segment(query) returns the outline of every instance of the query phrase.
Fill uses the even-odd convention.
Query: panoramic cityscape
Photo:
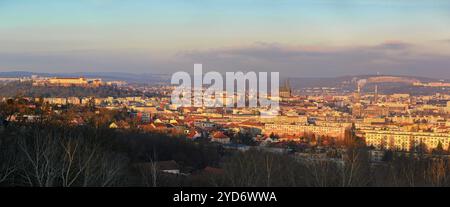
[[[359,1],[249,1],[167,1],[62,1],[20,2],[0,0],[0,132],[0,186],[13,187],[450,187],[450,181],[450,2],[446,1],[363,0]],[[205,74],[196,74],[201,63]],[[18,18],[17,13],[24,13],[24,18]]]
[[[200,185],[225,186],[230,184],[226,179],[233,179],[233,186],[365,186],[370,185],[403,186],[416,185],[447,186],[448,161],[450,157],[450,82],[418,78],[381,75],[356,77],[328,78],[337,81],[335,86],[321,87],[318,81],[307,87],[293,88],[291,79],[282,80],[279,89],[279,113],[275,116],[261,116],[261,107],[212,107],[178,106],[170,101],[175,86],[162,78],[158,84],[129,83],[125,80],[104,80],[100,78],[39,76],[33,75],[21,77],[1,77],[1,120],[0,133],[13,138],[21,137],[31,143],[16,143],[48,146],[49,142],[60,141],[73,149],[64,149],[76,156],[82,156],[73,144],[75,137],[89,135],[74,135],[89,128],[97,133],[115,133],[110,143],[130,145],[128,149],[120,149],[119,153],[130,153],[137,158],[128,158],[115,167],[130,168],[138,170],[132,175],[148,181],[127,184],[131,185],[158,186]],[[328,176],[308,174],[310,180],[296,180],[293,184],[274,175],[274,181],[250,181],[229,177],[255,170],[262,171],[265,166],[232,166],[242,161],[256,164],[267,157],[300,163],[307,170],[329,172]],[[17,169],[13,161],[17,159],[4,155],[6,168],[2,169],[5,183]],[[359,173],[370,173],[361,177],[348,177],[344,184],[340,180],[330,181],[330,177],[351,176],[346,174],[347,166]],[[409,180],[400,173],[423,173],[424,178]],[[403,171],[408,165],[423,166],[423,172]],[[48,151],[36,152],[33,147],[28,153],[42,153],[43,159]],[[17,130],[24,127],[31,132],[23,134]],[[214,177],[213,183],[198,180]],[[339,175],[329,170],[342,168]],[[15,183],[19,185],[37,185],[38,183]],[[47,124],[53,125],[57,128],[46,129]],[[284,165],[273,160],[271,165]],[[56,133],[48,138],[46,133]],[[400,168],[391,172],[393,166]],[[378,177],[365,177],[373,174]],[[114,183],[102,183],[108,186]],[[30,158],[29,162],[38,161]],[[265,175],[270,172],[260,172]]]

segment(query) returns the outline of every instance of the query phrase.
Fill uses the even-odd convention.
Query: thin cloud
[[[377,46],[375,46],[376,49],[389,50],[404,50],[412,48],[414,46],[411,44],[399,41],[388,41],[386,42],[381,44]]]
[[[282,77],[333,77],[347,75],[375,74],[379,72],[383,74],[408,75],[441,78],[450,78],[450,56],[441,54],[426,53],[417,46],[409,43],[396,41],[389,41],[378,44],[353,47],[296,46],[275,43],[259,42],[246,47],[228,47],[203,50],[182,51],[175,55],[160,56],[156,53],[141,51],[132,52],[120,51],[113,52],[97,51],[38,52],[30,53],[0,53],[0,71],[23,70],[29,70],[41,72],[58,72],[101,71],[105,72],[124,71],[143,73],[162,73],[169,74],[180,70],[191,72],[194,63],[203,63],[205,72],[212,70],[221,72],[236,71],[256,71],[279,72]]]
[[[312,47],[300,46],[296,47],[278,44],[263,44],[259,43],[247,47],[235,48],[220,48],[202,51],[188,51],[179,54],[179,57],[183,57],[193,61],[205,63],[215,68],[231,68],[228,70],[236,70],[238,69],[229,67],[248,68],[256,70],[273,71],[278,71],[285,75],[306,76],[335,76],[355,74],[374,74],[381,71],[383,74],[416,75],[430,77],[450,77],[450,71],[446,65],[450,65],[450,57],[442,55],[432,54],[422,54],[413,44],[397,41],[388,41],[380,44],[356,47]]]
[[[353,47],[319,47],[303,46],[295,47],[278,44],[268,44],[258,43],[247,47],[231,48],[221,48],[201,51],[197,50],[191,51],[183,51],[177,55],[196,59],[203,58],[252,58],[268,60],[298,58],[321,57],[338,57],[349,56],[353,57],[364,56],[376,58],[385,57],[393,51],[406,51],[413,48],[412,44],[400,42],[388,42],[373,46]]]

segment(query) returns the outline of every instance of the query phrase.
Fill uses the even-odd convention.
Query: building
[[[88,87],[98,87],[102,85],[104,85],[101,79],[87,79],[83,77],[53,77],[55,78],[35,79],[33,81],[33,86],[52,86],[69,87],[73,86]]]
[[[298,136],[302,136],[306,134],[313,134],[321,136],[327,136],[339,138],[343,138],[344,137],[347,126],[341,125],[343,126],[313,125],[288,124],[265,124],[263,133],[266,135],[274,134],[279,135]]]
[[[48,83],[51,85],[62,86],[80,86],[87,85],[88,83],[86,79],[81,77],[77,78],[52,78],[48,79]]]
[[[224,134],[223,133],[223,132],[218,131],[213,133],[210,136],[211,142],[217,142],[223,144],[229,144],[230,142],[230,138]]]
[[[81,99],[77,97],[68,97],[67,100],[67,104],[78,105],[82,104],[81,103]]]
[[[180,168],[179,164],[177,162],[173,160],[171,160],[167,161],[149,162],[139,163],[134,165],[135,168],[142,172],[149,172],[158,171],[162,173],[173,174],[177,175],[182,174]]]
[[[450,133],[421,132],[394,131],[382,130],[363,130],[365,141],[367,146],[372,146],[378,149],[387,149],[408,151],[412,149],[421,145],[421,144],[426,146],[428,150],[434,149],[438,146],[439,142],[445,150],[449,149],[450,139]]]
[[[45,103],[59,105],[66,105],[67,103],[67,98],[44,98],[43,101]]]
[[[413,84],[413,85],[416,86],[434,87],[450,87],[450,83],[442,82],[431,82],[427,83],[418,82]]]
[[[194,129],[189,129],[191,130],[187,130],[186,137],[191,140],[194,140],[201,137],[202,135],[202,134],[198,132],[198,131]]]
[[[162,161],[156,162],[156,168],[160,171],[164,173],[173,174],[180,174],[180,167],[176,161],[172,160],[168,161]]]
[[[289,80],[286,80],[283,86],[280,87],[279,92],[279,96],[282,98],[291,98],[292,96],[292,91]]]

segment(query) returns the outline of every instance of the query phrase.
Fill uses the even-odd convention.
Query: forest
[[[340,163],[324,160],[299,160],[290,155],[269,153],[257,150],[250,150],[246,152],[234,152],[225,150],[219,145],[201,141],[197,142],[178,137],[134,131],[122,131],[106,128],[98,128],[90,126],[73,126],[21,123],[23,124],[9,124],[0,128],[0,186],[61,187],[84,186],[98,186],[102,187],[119,186],[145,186],[149,187],[172,186],[290,186],[326,187],[335,186],[343,187],[362,186],[450,186],[450,169],[448,160],[398,156],[386,163],[374,165],[369,162],[366,148],[358,146],[349,146],[346,158]],[[158,162],[172,160],[179,164],[182,173],[178,174],[164,173],[158,169]]]

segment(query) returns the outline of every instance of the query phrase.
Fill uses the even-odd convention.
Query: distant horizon
[[[84,75],[82,74],[91,75],[109,75],[107,74],[116,75],[144,75],[167,76],[171,76],[171,73],[150,73],[128,72],[115,72],[111,71],[87,72],[79,72],[81,71],[75,72],[37,72],[22,70],[12,70],[10,71],[0,71],[0,77],[4,77],[3,74],[8,73],[24,73],[37,74],[60,75]],[[450,81],[450,79],[444,78],[445,79],[440,78],[412,75],[408,75],[386,74],[346,74],[334,76],[325,76],[319,77],[309,76],[283,76],[280,73],[280,77],[284,79],[294,78],[295,79],[299,79],[303,78],[310,79],[333,78],[355,77],[360,76],[358,77],[371,76],[389,76],[400,77],[417,78],[432,79],[438,81],[444,80],[445,81]],[[190,73],[193,71],[185,71]],[[226,72],[221,72],[222,75]],[[232,72],[238,72],[237,70]],[[246,71],[241,71],[244,72]],[[13,76],[16,77],[18,76]]]

